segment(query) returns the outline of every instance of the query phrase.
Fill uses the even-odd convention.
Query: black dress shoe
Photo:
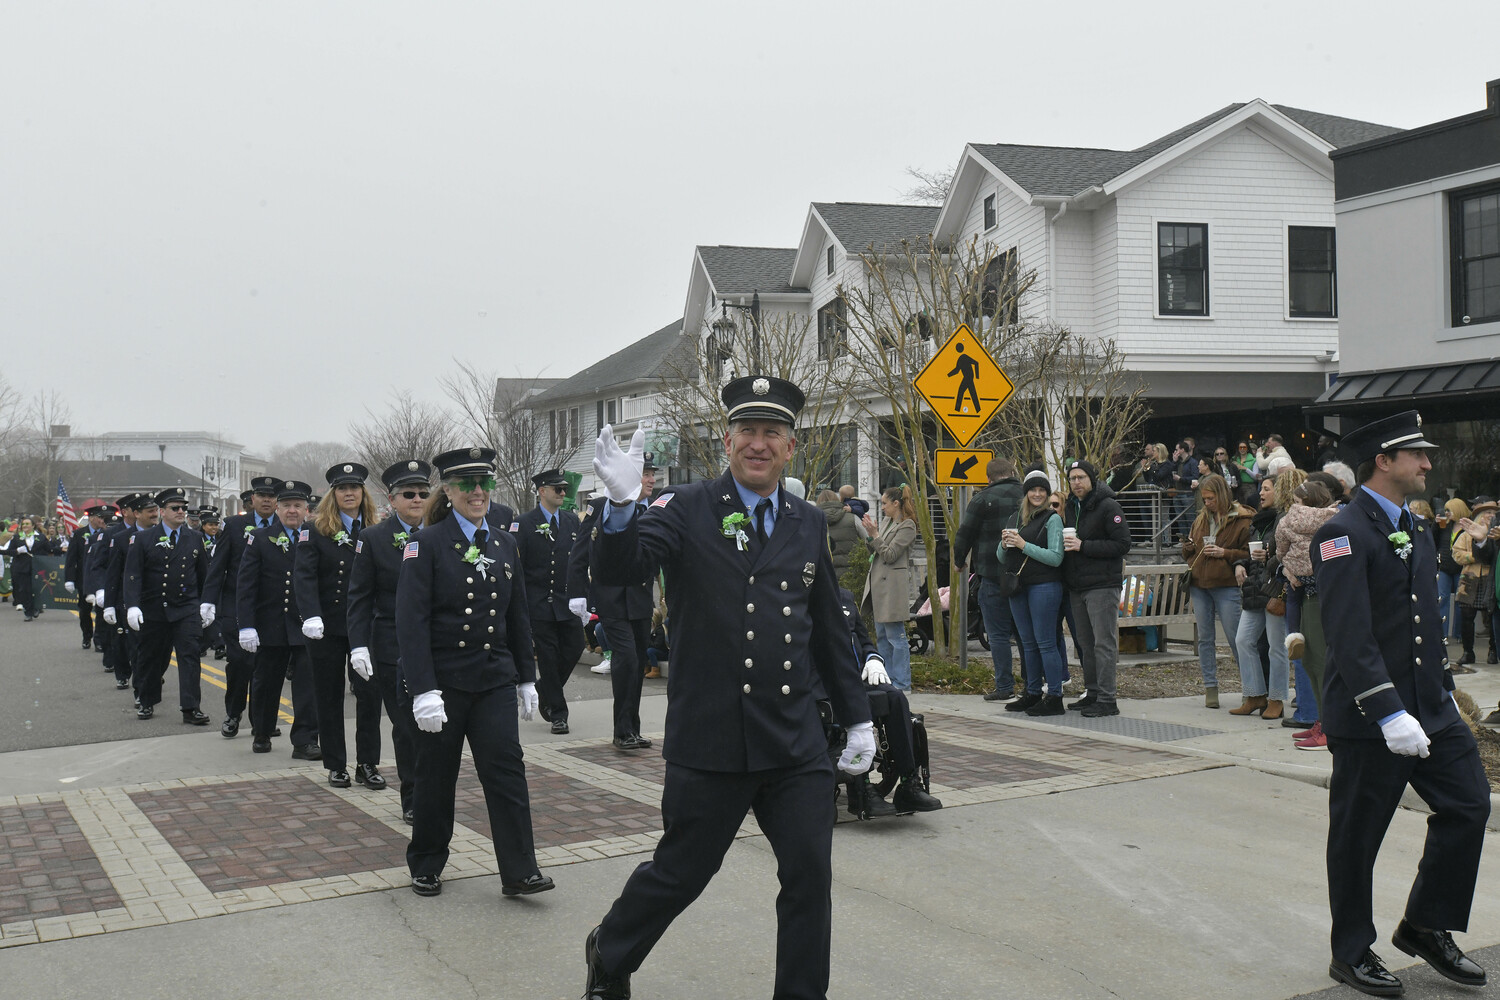
[[[631,995],[629,975],[615,975],[604,970],[597,946],[598,926],[587,934],[585,949],[587,972],[586,989],[583,1000],[630,1000]]]
[[[942,808],[942,803],[924,789],[918,781],[908,778],[902,781],[892,796],[892,805],[900,813],[936,811]]]
[[[269,753],[272,747],[269,740],[254,740],[252,743],[252,752],[257,753]]]
[[[222,660],[226,658],[227,653],[225,647],[221,646],[219,647],[215,647],[213,651],[215,660]]]
[[[302,746],[298,746],[293,748],[291,755],[293,759],[312,761],[321,760],[323,755],[319,746],[315,743],[309,743]]]
[[[232,738],[236,736],[239,730],[241,717],[239,714],[227,717],[221,725],[221,734],[226,738]]]
[[[426,896],[435,896],[441,893],[442,886],[440,877],[435,875],[422,875],[413,877],[411,883],[412,889],[417,895]]]
[[[414,825],[414,810],[409,808],[403,810],[402,817],[404,822],[408,825]]]
[[[896,807],[879,796],[865,779],[861,777],[847,783],[848,799],[847,809],[850,814],[862,820],[896,815],[898,811]]]
[[[1023,712],[1034,705],[1041,701],[1043,697],[1041,694],[1032,694],[1028,693],[1022,695],[1020,698],[1005,705],[1004,710],[1010,712]]]
[[[1455,943],[1450,932],[1419,930],[1403,918],[1393,934],[1392,943],[1404,953],[1422,959],[1445,977],[1457,983],[1468,986],[1485,986],[1487,981],[1486,971],[1462,952]]]
[[[1067,709],[1071,711],[1082,711],[1097,702],[1097,696],[1092,693],[1087,693],[1077,701],[1067,705]]]
[[[328,773],[328,781],[331,787],[342,788],[347,788],[351,786],[351,779],[347,771],[342,769],[330,770]]]
[[[282,736],[282,731],[279,726],[272,729],[271,737],[278,737]]]
[[[129,681],[128,680],[116,680],[116,686],[117,690],[123,690],[129,688]]]
[[[181,711],[183,723],[198,726],[207,726],[211,721],[210,717],[199,709],[184,709]]]
[[[154,706],[140,706],[137,712],[137,718],[140,720],[149,720],[153,718],[154,714]]]
[[[1099,718],[1119,715],[1119,708],[1113,703],[1107,704],[1096,702],[1081,710],[1081,716],[1085,718]]]
[[[614,748],[624,751],[637,751],[651,747],[651,742],[633,733],[622,737],[617,736],[612,740]]]
[[[90,640],[83,640],[81,648],[86,651],[90,649],[92,644]]]
[[[1459,661],[1462,664],[1471,664],[1475,662],[1475,655],[1472,649],[1469,649],[1464,651]]]
[[[555,735],[564,735],[569,734],[570,730],[566,718],[557,718],[551,722],[550,732]]]
[[[382,790],[387,787],[387,783],[374,764],[357,764],[353,780],[371,790]]]
[[[1331,960],[1329,968],[1330,977],[1363,993],[1375,996],[1400,996],[1404,989],[1402,982],[1387,970],[1372,950],[1367,950],[1363,960],[1352,966],[1337,959]]]
[[[1495,664],[1500,663],[1500,654],[1497,654],[1497,649],[1491,648],[1488,653],[1486,662],[1489,664]]]
[[[549,877],[538,873],[518,882],[502,882],[502,894],[506,896],[527,895],[548,891],[555,887],[555,882]]]
[[[539,712],[543,720],[550,723],[552,720],[550,709],[545,706],[539,705]]]

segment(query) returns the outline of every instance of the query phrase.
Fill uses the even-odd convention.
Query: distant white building
[[[48,443],[56,448],[56,460],[89,463],[161,463],[147,468],[170,468],[173,480],[185,480],[162,485],[182,485],[190,489],[190,499],[195,503],[205,503],[229,510],[238,510],[238,494],[248,486],[249,476],[264,473],[264,462],[245,452],[244,445],[207,432],[191,431],[149,432],[121,431],[95,436],[53,436]],[[91,479],[105,481],[115,478],[91,473]],[[148,476],[153,482],[161,476]],[[65,483],[71,491],[74,484]]]

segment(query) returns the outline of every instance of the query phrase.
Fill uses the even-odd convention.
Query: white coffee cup
[[[1063,527],[1062,532],[1064,539],[1077,537],[1077,529],[1074,527]]]
[[[1251,541],[1248,545],[1249,551],[1253,554],[1255,554],[1263,552],[1265,548],[1265,543],[1262,541]]]

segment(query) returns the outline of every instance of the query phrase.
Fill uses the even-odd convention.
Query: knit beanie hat
[[[1051,490],[1050,482],[1045,472],[1040,470],[1034,470],[1027,473],[1023,481],[1023,489],[1028,491],[1038,486],[1043,486],[1050,494]]]
[[[1091,463],[1086,460],[1079,459],[1072,462],[1068,465],[1068,471],[1076,470],[1081,470],[1087,474],[1090,480],[1090,484],[1091,488],[1095,488],[1099,485],[1099,481],[1096,469]]]

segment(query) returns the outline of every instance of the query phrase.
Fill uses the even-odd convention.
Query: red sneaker
[[[1292,738],[1294,742],[1306,739],[1317,734],[1321,731],[1319,722],[1315,721],[1312,727],[1303,731],[1293,733]]]
[[[1320,721],[1314,725],[1314,729],[1307,738],[1295,742],[1296,748],[1300,750],[1314,751],[1327,749],[1327,736],[1323,733]]]

